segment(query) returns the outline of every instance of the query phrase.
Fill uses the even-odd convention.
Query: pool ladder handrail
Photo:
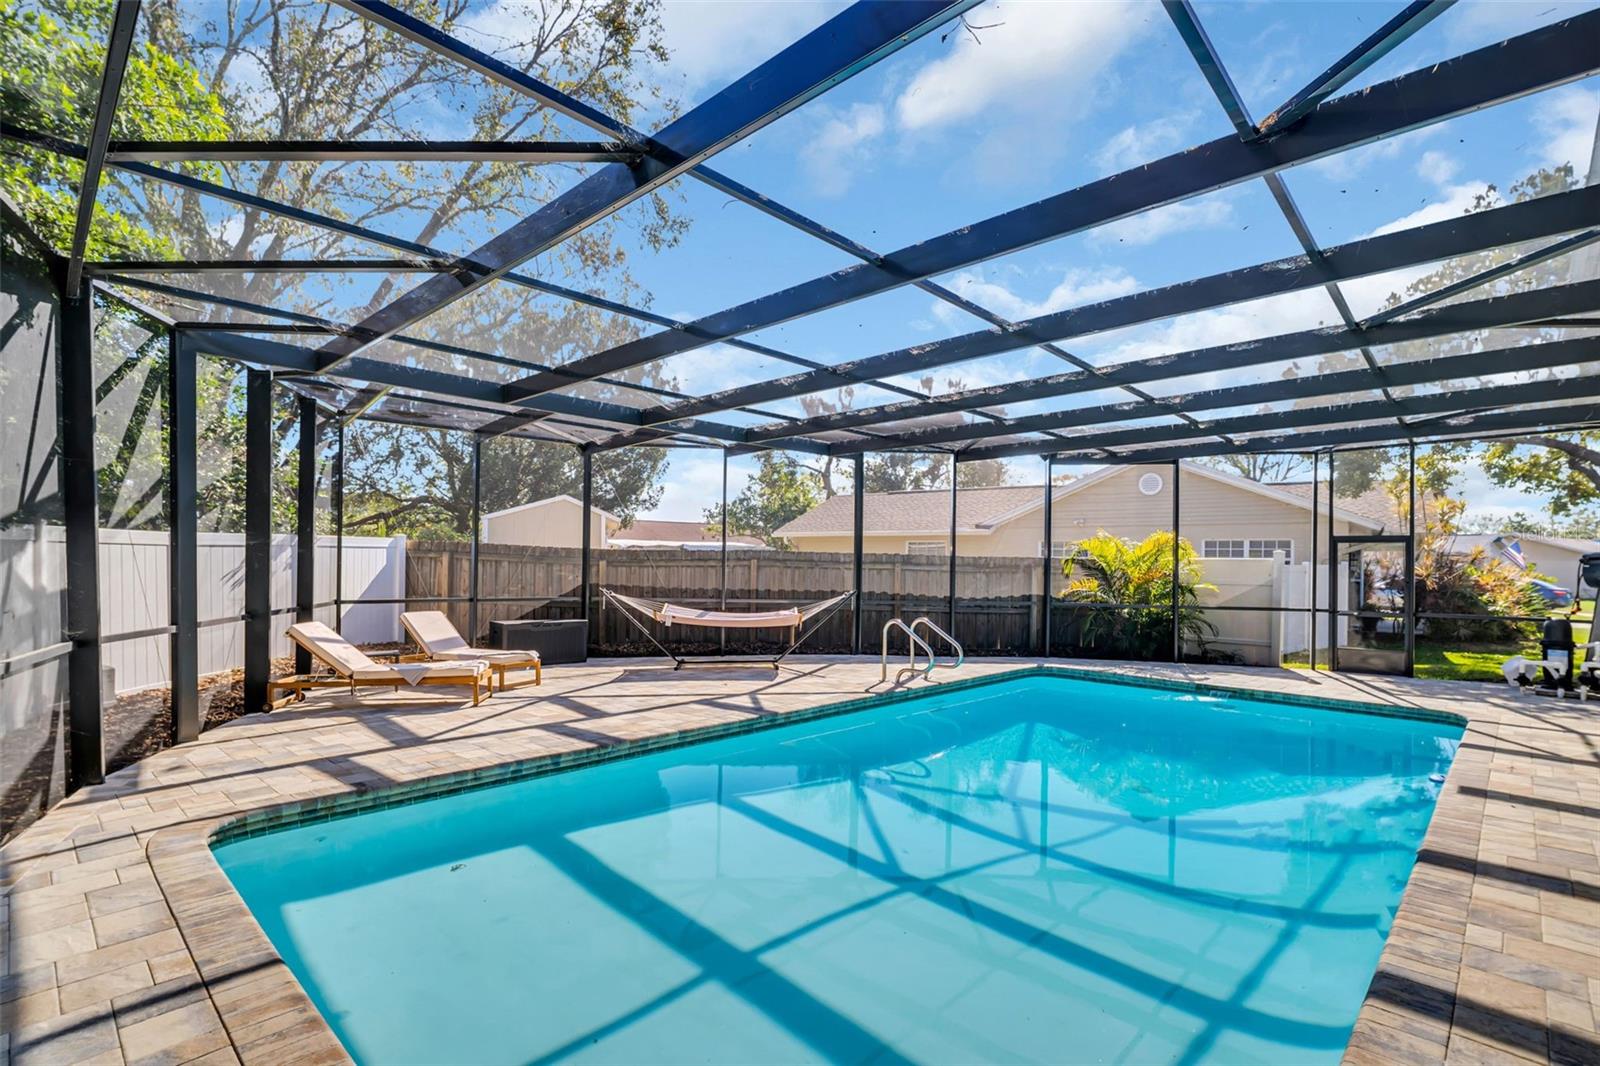
[[[964,650],[960,642],[926,616],[920,616],[911,623],[911,628],[914,632],[920,627],[925,627],[933,634],[940,638],[955,651],[955,658],[954,662],[939,662],[935,660],[930,668],[940,668],[955,669],[964,664]],[[931,641],[925,642],[931,646]]]
[[[887,667],[889,652],[888,638],[891,631],[898,629],[906,633],[909,641],[908,664],[897,672],[894,684],[898,685],[920,672],[925,679],[930,679],[934,668],[956,668],[964,663],[964,650],[956,640],[925,616],[921,616],[908,625],[902,619],[894,618],[885,623],[881,631],[880,682],[887,681]],[[956,657],[953,662],[940,662],[929,642],[918,635],[917,630],[921,626],[945,641],[955,649]],[[917,665],[917,651],[919,647],[926,654],[927,662],[922,668]]]

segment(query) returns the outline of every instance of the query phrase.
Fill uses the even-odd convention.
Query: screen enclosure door
[[[1413,545],[1409,536],[1335,536],[1328,580],[1335,594],[1330,620],[1331,665],[1335,671],[1388,674],[1409,676],[1413,673],[1414,633],[1410,595],[1412,589]]]

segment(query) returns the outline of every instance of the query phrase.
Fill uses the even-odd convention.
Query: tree
[[[1481,443],[1464,441],[1434,445],[1429,448],[1431,479],[1441,492],[1463,464],[1476,460],[1494,484],[1546,496],[1550,517],[1557,519],[1600,503],[1600,431],[1588,430],[1557,435],[1532,434]],[[1516,245],[1454,258],[1388,297],[1384,306],[1388,309],[1511,260],[1526,250]],[[1470,291],[1475,299],[1562,285],[1573,280],[1574,256],[1555,257]],[[1489,331],[1476,331],[1394,345],[1388,358],[1406,361],[1476,351],[1491,343]],[[1573,162],[1537,170],[1509,186],[1509,202],[1521,202],[1574,189],[1580,185]],[[1541,343],[1566,335],[1558,327],[1524,327],[1515,331],[1493,330],[1493,345]],[[1497,187],[1489,185],[1473,199],[1467,214],[1491,209],[1503,203]],[[1490,379],[1450,384],[1457,387],[1484,386]],[[1334,474],[1338,480],[1346,458],[1342,452]],[[1419,480],[1423,473],[1423,453],[1419,452]]]
[[[1064,586],[1060,598],[1085,609],[1076,614],[1084,645],[1120,657],[1147,658],[1171,651],[1174,593],[1174,532],[1157,530],[1138,543],[1101,531],[1078,542],[1076,554],[1063,560]],[[1203,654],[1206,638],[1217,633],[1199,605],[1199,593],[1216,589],[1203,581],[1203,566],[1191,542],[1181,538],[1176,541],[1177,563],[1176,599],[1181,636],[1199,645]]]
[[[87,134],[99,88],[114,0],[38,0],[25,6],[21,0],[0,0],[0,104],[9,122],[28,130],[82,142]],[[129,56],[111,136],[116,138],[217,140],[230,134],[219,95],[206,85],[198,70],[152,40],[139,41]],[[11,142],[0,162],[0,185],[35,231],[59,249],[70,246],[83,167],[78,159]],[[180,254],[174,233],[150,225],[147,216],[124,197],[103,198],[89,230],[88,258],[174,258]],[[212,181],[222,178],[222,169],[213,163],[184,163],[175,168]]]
[[[472,536],[471,506],[472,438],[468,433],[361,420],[346,428],[345,527],[348,532],[381,535],[403,534],[413,538],[465,540]],[[485,442],[481,454],[482,512],[487,513],[558,495],[581,496],[581,457],[572,445],[515,438],[498,438]],[[593,465],[593,505],[613,513],[626,524],[658,503],[664,490],[659,481],[667,458],[660,449],[632,448],[600,453]]]
[[[1592,509],[1600,500],[1600,431],[1591,429],[1556,435],[1533,435],[1490,442],[1483,449],[1479,462],[1494,484],[1516,488],[1545,497],[1551,518],[1562,519]]]
[[[775,530],[817,506],[825,497],[820,475],[814,470],[802,465],[788,454],[770,451],[761,453],[757,472],[746,484],[740,494],[726,505],[729,533],[761,537],[770,547],[787,548],[787,542],[773,535]],[[720,528],[721,507],[706,509],[705,518],[708,526]]]
[[[914,491],[948,487],[949,458],[940,452],[869,452],[863,464],[867,492]],[[849,468],[839,457],[795,455],[792,460],[816,475],[823,500],[846,491],[840,481],[853,478]],[[987,487],[1007,484],[1011,480],[1005,462],[990,459],[958,464],[958,484],[962,487]],[[800,397],[805,417],[812,418],[854,409],[856,390],[854,386],[843,386],[830,396],[821,393]],[[918,388],[929,397],[963,391],[967,386],[960,377],[946,377],[942,391],[938,389],[938,379],[930,374],[919,379]],[[958,425],[965,416],[956,413],[934,417]],[[920,425],[937,423],[918,420]]]
[[[1306,476],[1309,468],[1306,459],[1300,455],[1267,453],[1242,453],[1205,458],[1197,460],[1205,465],[1261,483],[1279,483]]]
[[[428,139],[442,122],[475,139],[570,139],[555,112],[336,5],[245,1],[202,10],[182,0],[146,0],[112,135],[130,139]],[[546,203],[581,175],[581,167],[477,163],[233,162],[170,164],[169,169],[420,243],[462,250]],[[107,167],[90,236],[90,258],[333,258],[391,254],[388,249],[262,210],[244,209],[162,182]],[[666,60],[657,0],[575,0],[558,6],[507,10],[497,57],[629,122],[642,106],[670,119],[678,105],[652,88],[643,67]],[[88,134],[115,0],[0,0],[0,92],[8,122],[81,143]],[[550,366],[640,336],[640,324],[624,316],[495,282],[411,328],[422,336]],[[366,456],[395,458],[402,440],[440,449],[433,456],[357,470],[346,501],[366,527],[444,528],[466,535],[463,447],[449,434],[408,438],[406,427],[363,422],[360,443]],[[629,254],[671,246],[686,230],[665,190],[629,206],[540,257],[539,274],[598,296],[648,305],[628,272]],[[212,295],[354,322],[416,284],[413,276],[257,273],[174,279]],[[81,166],[75,159],[12,143],[0,165],[0,185],[36,229],[60,248],[70,240]],[[234,528],[242,488],[243,448],[242,397],[230,392],[200,432],[213,471],[226,471],[202,487],[202,504],[221,528]],[[597,474],[597,501],[608,481],[621,495],[608,500],[624,516],[658,498],[663,454],[639,448]],[[369,353],[387,361],[481,377],[506,377],[505,366],[387,341]],[[227,320],[244,314],[218,304],[142,295],[186,320]],[[545,464],[511,464],[505,489],[521,501],[550,474]],[[448,33],[468,15],[468,0],[439,0],[423,16]],[[625,381],[671,387],[674,380],[656,364],[619,375]],[[575,389],[591,399],[629,401],[619,386],[594,381]],[[105,494],[128,469],[112,462],[104,468]],[[165,347],[153,344],[142,357],[153,364]]]

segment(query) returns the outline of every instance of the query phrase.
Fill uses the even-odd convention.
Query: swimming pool
[[[215,855],[276,947],[353,1056],[362,1063],[920,1061],[1337,1062],[1353,1024],[1461,731],[1450,724],[1032,673],[972,687],[941,686],[918,698],[219,843]]]

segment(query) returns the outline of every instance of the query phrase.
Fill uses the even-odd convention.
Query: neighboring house
[[[571,495],[560,495],[483,515],[481,537],[483,543],[565,548],[578,548],[581,543],[582,503]],[[590,546],[596,548],[665,548],[695,550],[713,550],[720,547],[720,533],[708,532],[704,522],[637,520],[626,527],[618,517],[599,507],[591,507]],[[745,550],[768,550],[759,537],[729,536],[729,546]]]
[[[1507,532],[1503,534],[1457,534],[1452,538],[1451,551],[1465,556],[1481,548],[1487,557],[1505,559],[1494,542],[1498,537],[1508,544],[1515,542],[1520,545],[1521,554],[1531,570],[1552,580],[1558,584],[1574,590],[1579,577],[1579,557],[1586,553],[1600,551],[1600,542],[1575,538],[1552,537],[1535,534]],[[1584,595],[1589,595],[1593,592],[1586,585]]]
[[[1313,514],[1310,484],[1264,484],[1199,465],[1184,463],[1180,502],[1182,535],[1208,558],[1269,558],[1280,550],[1295,563],[1311,558]],[[1060,558],[1078,541],[1102,531],[1136,541],[1173,525],[1172,467],[1162,466],[1114,466],[1056,487],[1053,494],[1052,554]],[[957,494],[957,548],[962,556],[1041,557],[1043,553],[1043,485],[961,489]],[[945,554],[949,549],[950,495],[947,489],[868,494],[864,500],[863,549],[868,554]],[[774,532],[799,551],[850,552],[853,538],[853,497],[835,496]],[[1335,534],[1366,534],[1395,529],[1396,523],[1381,512],[1381,500],[1340,500],[1335,512]],[[1326,516],[1318,516],[1317,537],[1326,537]]]
[[[482,543],[569,548],[579,548],[582,542],[582,502],[569,495],[560,495],[482,515]],[[608,548],[613,533],[623,525],[618,517],[598,507],[591,507],[590,547]]]
[[[709,529],[705,522],[640,519],[612,534],[609,546],[617,548],[672,548],[688,550],[719,550],[721,545],[720,531]],[[758,537],[729,534],[727,539],[729,547],[741,550],[768,550],[767,545]]]

